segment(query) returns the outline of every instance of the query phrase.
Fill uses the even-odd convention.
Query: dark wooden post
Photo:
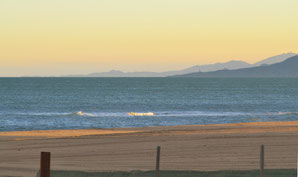
[[[260,177],[264,177],[264,145],[261,145],[260,150]]]
[[[156,170],[155,177],[159,177],[160,173],[160,146],[157,147],[156,163]]]
[[[50,177],[50,152],[41,152],[40,167],[40,177]]]

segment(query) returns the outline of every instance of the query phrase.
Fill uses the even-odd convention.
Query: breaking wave
[[[75,115],[80,116],[87,116],[94,117],[95,115],[90,113],[86,113],[81,111],[79,111],[75,113]]]
[[[152,116],[157,115],[155,113],[151,112],[144,113],[134,112],[129,112],[128,115],[133,116]]]
[[[140,112],[91,112],[78,111],[74,112],[5,112],[0,112],[0,118],[8,116],[27,117],[27,116],[34,117],[89,117],[114,117],[118,118],[125,117],[143,116],[166,117],[240,117],[244,116],[247,117],[270,116],[298,116],[298,112],[267,112],[263,113],[243,112],[216,112],[194,111],[174,111]]]

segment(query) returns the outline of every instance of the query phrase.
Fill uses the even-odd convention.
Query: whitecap
[[[81,116],[95,116],[93,114],[87,113],[80,111],[79,111],[75,113],[76,115]]]
[[[156,115],[152,112],[141,113],[139,112],[129,112],[128,115],[133,116],[153,116]]]

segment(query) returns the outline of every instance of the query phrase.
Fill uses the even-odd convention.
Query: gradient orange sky
[[[298,52],[298,0],[292,0],[144,0],[28,0],[24,1],[16,0],[0,0],[0,76],[46,75],[80,74],[108,71],[112,69],[127,71],[163,71],[181,69],[194,65],[221,62],[232,60],[242,60],[252,63],[271,56],[286,52]]]

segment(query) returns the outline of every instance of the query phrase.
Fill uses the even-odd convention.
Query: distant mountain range
[[[285,53],[280,55],[279,55],[268,58],[254,64],[254,66],[269,65],[282,62],[291,57],[298,55],[298,54],[294,53]],[[239,67],[238,69],[240,69]]]
[[[69,75],[65,77],[163,77],[179,75],[186,75],[191,73],[204,72],[209,72],[223,70],[233,70],[247,68],[255,67],[259,66],[270,65],[276,63],[282,62],[289,58],[298,55],[295,53],[285,53],[283,54],[282,54],[265,59],[254,64],[250,64],[246,62],[242,61],[238,61],[234,60],[223,63],[219,63],[204,65],[200,65],[192,66],[192,67],[181,70],[170,71],[164,72],[124,72],[116,70],[112,70],[108,72],[94,73],[89,74],[85,75]]]
[[[228,70],[226,69],[217,71],[207,72],[198,72],[182,75],[178,75],[173,77],[298,77],[298,55],[297,55],[293,57],[291,57],[279,63],[277,63],[269,65],[264,65],[253,67],[240,69],[232,70]]]

